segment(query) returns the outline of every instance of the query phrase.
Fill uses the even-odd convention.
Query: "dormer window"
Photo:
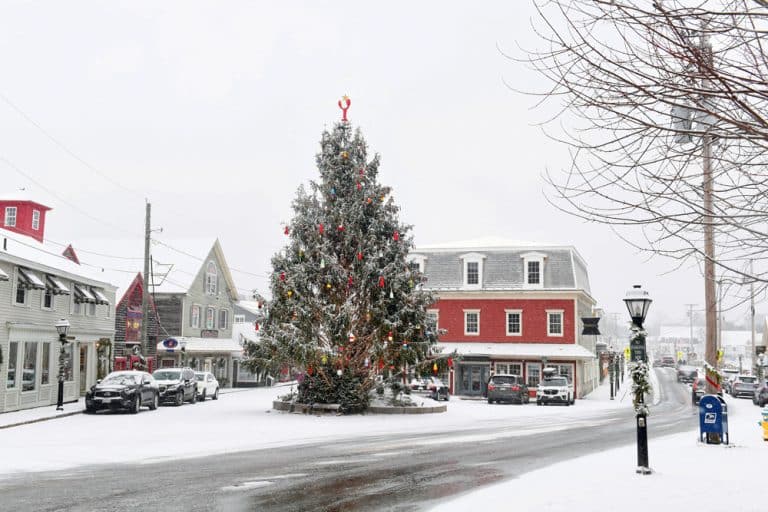
[[[524,275],[523,278],[523,288],[534,289],[543,288],[544,274],[543,274],[546,255],[539,253],[527,253],[522,255]]]
[[[16,227],[17,211],[17,207],[5,207],[4,227]]]
[[[478,289],[482,288],[483,282],[483,262],[486,256],[476,253],[472,253],[461,256],[463,263],[463,287],[466,289]]]
[[[38,210],[33,210],[32,215],[32,222],[31,226],[33,230],[39,230],[40,224],[40,211]]]
[[[206,294],[211,295],[216,295],[217,291],[217,269],[215,263],[212,261],[210,261],[207,266],[206,270],[205,279],[205,290]]]
[[[413,271],[417,271],[424,274],[425,269],[425,265],[427,258],[426,256],[418,255],[410,255],[408,258],[408,268]]]

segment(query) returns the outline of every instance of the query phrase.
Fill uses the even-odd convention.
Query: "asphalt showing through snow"
[[[0,482],[0,510],[26,511],[133,511],[137,510],[232,511],[420,511],[462,493],[568,459],[635,442],[635,421],[631,408],[597,412],[594,416],[553,422],[551,418],[533,419],[528,427],[495,427],[487,429],[384,436],[259,450],[147,464],[128,464],[21,475]],[[689,387],[676,383],[674,370],[658,369],[657,374],[661,389],[661,402],[653,407],[649,422],[649,438],[692,429],[697,423],[696,410],[691,406]],[[553,484],[553,492],[568,492],[567,482]],[[633,468],[636,461],[628,459],[627,466]]]

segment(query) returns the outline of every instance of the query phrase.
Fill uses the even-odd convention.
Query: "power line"
[[[154,238],[153,237],[152,242],[165,247],[178,253],[186,256],[193,259],[204,263],[206,259],[198,257],[176,248],[168,244]],[[261,273],[259,274],[247,271],[242,270],[229,266],[228,268],[232,271],[258,278],[265,279],[270,276],[270,273]]]
[[[106,254],[87,250],[76,247],[77,252],[87,254],[109,258],[116,259],[134,261],[143,261],[143,257],[137,257],[119,256]],[[66,244],[59,242],[46,238],[46,242],[63,247],[66,247],[72,244]]]

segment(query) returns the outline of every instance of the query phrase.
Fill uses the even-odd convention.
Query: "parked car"
[[[730,394],[731,390],[731,386],[736,377],[739,375],[739,371],[735,369],[723,369],[721,371],[723,375],[723,380],[722,384],[724,391]]]
[[[425,390],[427,389],[427,379],[417,377],[412,379],[409,384],[412,391]]]
[[[763,407],[768,403],[768,380],[764,380],[761,385],[756,388],[753,394],[753,403],[758,406]]]
[[[450,396],[448,387],[437,377],[427,377],[427,390],[431,398],[437,401],[443,400],[448,401]]]
[[[682,365],[677,368],[677,382],[684,383],[692,383],[696,380],[698,373],[697,369],[695,367]]]
[[[195,403],[197,399],[197,382],[194,371],[190,368],[165,368],[156,370],[153,375],[159,387],[159,397],[161,403],[165,403],[170,402],[178,406],[182,405],[184,401]]]
[[[662,356],[661,361],[659,366],[663,367],[667,367],[674,368],[676,365],[676,361],[674,357],[670,356]]]
[[[536,401],[537,405],[544,405],[550,403],[563,403],[567,406],[575,404],[574,390],[573,386],[567,377],[554,375],[554,376],[545,377],[538,385],[537,390]]]
[[[134,414],[138,413],[142,406],[147,406],[151,410],[157,409],[159,402],[159,389],[157,383],[149,373],[138,371],[119,371],[108,374],[103,380],[100,380],[85,393],[85,411],[90,414],[102,409],[108,409],[112,410],[125,409]]]
[[[693,383],[691,388],[692,396],[692,405],[698,405],[701,397],[707,394],[707,385],[705,377],[698,377]],[[721,387],[717,394],[721,396],[723,395],[723,391]]]
[[[733,381],[730,386],[730,394],[734,397],[753,397],[755,390],[759,384],[757,376],[739,375]]]
[[[496,402],[515,402],[521,404],[529,402],[529,390],[521,376],[510,374],[497,374],[490,377],[487,388],[487,399],[489,404]]]
[[[197,385],[197,393],[199,401],[205,401],[207,397],[211,397],[214,401],[218,399],[219,389],[219,384],[215,376],[209,372],[195,372],[195,374]]]

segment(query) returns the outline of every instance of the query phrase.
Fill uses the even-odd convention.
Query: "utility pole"
[[[750,304],[751,328],[751,353],[750,358],[753,375],[758,375],[757,369],[756,358],[755,333],[755,315],[754,292],[754,280],[751,276],[754,276],[753,269],[753,260],[750,260]]]
[[[688,307],[688,312],[690,328],[689,346],[693,346],[693,316],[694,310],[693,308],[698,305],[696,304],[686,304],[684,305]]]
[[[149,309],[149,288],[150,254],[150,229],[151,205],[147,200],[146,204],[145,221],[145,235],[144,258],[143,283],[142,306],[141,339],[143,348],[142,352],[146,356],[150,354],[150,343],[148,337]]]

